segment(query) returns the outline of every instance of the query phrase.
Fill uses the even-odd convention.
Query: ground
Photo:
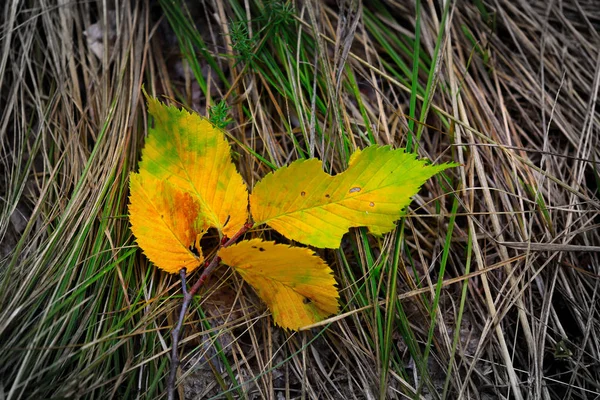
[[[250,190],[266,174],[297,159],[315,157],[323,161],[324,170],[335,175],[345,170],[352,151],[373,144],[404,148],[433,163],[454,162],[460,164],[426,182],[393,232],[377,238],[361,227],[346,233],[339,249],[316,251],[333,268],[340,292],[341,312],[316,327],[295,333],[278,328],[254,291],[226,266],[219,267],[186,316],[177,389],[184,398],[363,398],[586,399],[600,396],[600,352],[598,294],[600,271],[600,199],[599,195],[600,123],[597,100],[600,77],[600,10],[595,1],[529,2],[366,2],[247,1],[45,2],[18,0],[3,4],[0,56],[0,398],[166,398],[172,330],[182,301],[179,277],[158,271],[138,249],[128,222],[129,173],[136,170],[151,120],[147,114],[142,89],[166,102],[198,112],[223,125],[233,149],[232,157]],[[286,239],[267,227],[250,235],[286,243]]]

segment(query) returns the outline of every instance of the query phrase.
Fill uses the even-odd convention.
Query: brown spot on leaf
[[[325,195],[326,198],[330,198],[331,197],[330,194],[325,194]]]
[[[370,207],[374,207],[375,203],[374,205],[374,202],[370,202],[369,205]]]
[[[361,188],[359,187],[354,187],[350,189],[349,192],[349,193],[353,193],[360,192],[361,190]]]
[[[306,194],[306,192],[304,191],[303,192],[302,190],[301,195],[303,198]]]

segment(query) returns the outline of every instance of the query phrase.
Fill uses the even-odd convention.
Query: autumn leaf
[[[231,149],[222,131],[196,114],[163,105],[157,100],[147,96],[148,108],[154,122],[142,153],[139,172],[130,175],[130,223],[138,244],[153,263],[168,272],[175,273],[186,267],[189,272],[203,263],[200,239],[209,228],[216,227],[223,236],[234,237],[219,249],[217,256],[237,271],[256,291],[271,310],[275,323],[286,329],[297,329],[320,321],[338,311],[338,295],[332,271],[327,264],[310,250],[255,239],[228,246],[248,229],[248,195],[246,185],[231,160]],[[391,230],[414,194],[427,179],[452,165],[431,166],[413,154],[387,147],[371,146],[352,155],[347,171],[334,176],[323,172],[321,162],[315,159],[299,161],[270,174],[257,184],[250,198],[254,226],[266,223],[289,238],[309,245],[332,248],[339,247],[341,239],[350,227],[366,226],[373,234],[382,234]],[[218,263],[216,255],[193,288],[198,288]]]
[[[253,287],[270,309],[275,323],[286,329],[296,330],[301,327],[315,323],[338,311],[338,296],[332,271],[323,260],[308,249],[279,244],[258,239],[253,239],[220,249],[219,255],[224,263],[232,267],[241,275],[243,279]]]
[[[185,267],[189,271],[198,267],[203,261],[202,253],[199,246],[199,241],[205,231],[207,223],[200,212],[200,206],[190,193],[179,190],[168,182],[157,179],[142,169],[139,174],[133,173],[130,177],[130,203],[129,208],[132,231],[137,239],[138,244],[147,256],[156,266],[170,273],[174,273]]]
[[[248,220],[248,195],[246,185],[231,160],[231,149],[222,131],[197,114],[164,105],[154,98],[147,96],[148,111],[154,118],[154,126],[150,131],[143,152],[139,170],[146,170],[157,179],[165,181],[182,191],[190,193],[199,206],[209,226],[214,227],[227,236],[231,236],[241,228]]]
[[[324,248],[336,248],[340,246],[342,236],[352,227],[367,226],[372,233],[379,235],[389,232],[395,227],[395,221],[401,217],[405,208],[425,181],[437,173],[454,165],[446,164],[432,166],[423,160],[418,160],[415,154],[407,153],[402,149],[393,150],[388,146],[383,147],[375,145],[353,154],[347,170],[335,176],[323,172],[321,162],[316,159],[300,160],[267,175],[255,187],[250,197],[250,206],[255,225],[267,224],[290,239],[306,244]]]

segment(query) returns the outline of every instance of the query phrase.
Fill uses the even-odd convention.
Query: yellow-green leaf
[[[308,249],[279,244],[258,239],[243,241],[235,245],[220,249],[219,255],[224,263],[234,268],[256,291],[270,309],[275,323],[286,329],[296,330],[301,327],[315,323],[338,311],[338,293],[335,287],[335,281],[330,268],[323,260]]]
[[[266,223],[290,239],[306,244],[324,248],[338,248],[343,235],[352,227],[367,226],[372,233],[379,235],[391,231],[407,206],[424,182],[437,173],[454,165],[448,164],[432,166],[423,160],[418,160],[415,154],[407,153],[402,149],[393,150],[388,146],[383,147],[375,145],[353,154],[347,170],[333,177],[322,170],[321,162],[316,159],[300,160],[267,175],[255,187],[250,197],[250,206],[255,225]]]
[[[200,211],[200,205],[190,193],[177,189],[167,181],[162,181],[152,176],[146,171],[142,170],[139,174],[132,173],[130,177],[130,201],[129,210],[132,229],[138,244],[147,256],[155,265],[168,272],[174,273],[185,267],[189,272],[201,265],[203,258],[199,245],[199,241],[208,225]]]
[[[208,222],[209,226],[214,227],[227,236],[233,236],[248,220],[248,192],[244,182],[231,160],[231,149],[222,131],[197,114],[164,105],[154,98],[147,97],[148,111],[154,118],[154,126],[150,131],[142,155],[140,170],[145,170],[160,180],[166,180],[179,189],[190,193],[200,206],[200,211]]]

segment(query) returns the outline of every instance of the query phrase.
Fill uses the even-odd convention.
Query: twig
[[[176,377],[177,370],[180,362],[178,351],[178,346],[180,339],[180,335],[187,310],[194,296],[210,275],[219,264],[221,260],[217,253],[206,267],[198,280],[190,290],[187,289],[186,276],[186,268],[183,268],[179,271],[181,279],[183,297],[183,301],[179,316],[178,323],[171,333],[172,337],[171,366],[169,377],[167,383],[167,392],[168,400],[174,400]],[[236,233],[233,236],[222,243],[219,248],[227,247],[233,244],[251,228],[253,224],[247,223]]]
[[[192,297],[192,294],[187,290],[186,275],[186,268],[182,268],[179,272],[181,277],[182,289],[184,295],[183,302],[177,325],[171,333],[172,337],[171,368],[167,384],[168,392],[168,400],[174,400],[174,394],[177,369],[180,363],[178,352],[179,336],[183,323],[186,312]]]

